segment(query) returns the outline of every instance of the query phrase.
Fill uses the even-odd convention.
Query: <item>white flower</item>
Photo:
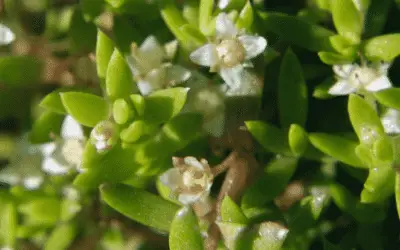
[[[6,26],[0,23],[0,46],[7,45],[11,43],[15,40],[15,34]]]
[[[68,115],[64,120],[62,125],[61,136],[62,138],[58,139],[53,143],[47,144],[42,150],[45,157],[42,167],[43,171],[44,171],[52,175],[60,175],[68,173],[72,169],[79,170],[80,168],[84,146],[84,134],[81,126],[72,117]]]
[[[40,187],[44,180],[44,174],[41,170],[42,159],[43,157],[39,146],[31,145],[26,137],[22,137],[17,143],[17,151],[10,159],[10,164],[5,168],[0,171],[0,181],[8,184],[13,186],[18,185],[23,185],[27,190],[32,190],[36,189]]]
[[[170,188],[172,192],[178,194],[178,200],[183,204],[191,204],[206,198],[209,194],[213,179],[213,176],[207,161],[204,158],[200,161],[193,157],[186,157],[183,159],[175,158],[174,156],[173,160],[174,168],[170,169],[160,176],[160,181]]]
[[[218,4],[218,8],[220,9],[224,9],[228,6],[231,1],[232,0],[219,0]]]
[[[368,92],[374,92],[388,88],[392,87],[390,80],[387,76],[388,70],[391,64],[385,63],[381,63],[377,64],[373,64],[366,66],[360,66],[357,64],[333,65],[333,70],[336,75],[337,81],[329,90],[329,94],[334,95],[347,95],[351,93],[367,91]]]
[[[247,84],[242,74],[245,65],[251,65],[250,59],[254,58],[263,52],[267,46],[267,42],[265,38],[258,36],[254,36],[243,34],[236,29],[234,23],[231,21],[226,13],[221,13],[217,16],[216,23],[216,41],[205,45],[192,52],[190,56],[190,59],[197,64],[210,67],[210,71],[217,71],[221,76],[227,85],[232,89],[240,88],[242,84]]]
[[[161,47],[154,36],[148,36],[138,49],[135,44],[133,44],[131,54],[127,58],[128,63],[137,82],[139,90],[143,95],[147,95],[156,90],[165,88],[179,84],[187,80],[191,75],[190,71],[180,66],[162,62],[167,56],[163,47]]]
[[[105,120],[98,123],[93,129],[90,136],[90,140],[93,145],[94,145],[98,152],[103,152],[112,148],[115,144],[117,138],[116,137],[116,129],[115,124],[110,121]]]
[[[385,114],[381,117],[382,124],[386,133],[389,134],[400,134],[400,113],[398,110],[394,109],[388,109]]]

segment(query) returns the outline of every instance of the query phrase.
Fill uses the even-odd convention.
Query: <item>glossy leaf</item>
[[[322,51],[317,53],[321,61],[326,64],[331,65],[344,64],[352,62],[354,58],[350,56],[346,55],[343,55],[331,52]]]
[[[364,188],[361,194],[361,202],[366,203],[377,203],[382,201],[386,199],[393,194],[394,187],[395,181],[395,172],[391,166],[382,166],[370,169],[368,177],[364,184]]]
[[[173,219],[179,208],[177,205],[163,199],[146,191],[119,184],[115,185],[107,185],[101,187],[101,194],[104,201],[113,208],[124,215],[140,223],[163,231],[169,231]]]
[[[358,144],[354,141],[348,140],[347,138],[321,133],[311,133],[309,136],[310,142],[318,149],[330,156],[349,165],[356,167],[362,168],[366,168],[365,164],[356,156],[355,150]]]
[[[99,122],[107,119],[108,115],[108,106],[105,100],[98,96],[90,94],[78,92],[69,92],[65,93],[60,93],[63,105],[69,114],[76,120],[80,123],[85,126],[93,127]]]
[[[2,192],[0,195],[0,245],[5,248],[6,246],[11,248],[15,246],[16,241],[17,225],[18,221],[17,220],[17,215],[16,206],[14,202],[10,198],[12,197],[8,197],[7,198],[8,194]]]
[[[221,205],[221,218],[223,222],[231,222],[241,224],[248,224],[248,220],[239,207],[228,195],[224,197],[224,198]]]
[[[266,150],[275,153],[282,154],[290,154],[291,152],[288,143],[287,135],[282,131],[276,127],[272,125],[258,121],[248,121],[244,123],[249,131],[253,136]]]
[[[64,116],[60,114],[54,113],[50,111],[45,111],[35,122],[29,134],[29,138],[32,143],[36,144],[45,143],[53,140],[52,135],[59,135],[60,133],[61,125],[64,119]]]
[[[56,90],[45,96],[39,105],[47,109],[56,113],[62,114],[66,114],[67,112],[64,107],[62,103],[60,95],[60,91]]]
[[[138,94],[132,94],[134,95],[130,95],[130,99],[133,105],[135,112],[135,116],[142,117],[143,117],[145,110],[145,98],[142,96]]]
[[[349,53],[353,50],[350,48],[354,46],[354,43],[346,38],[340,35],[334,35],[329,38],[332,46],[337,52],[346,56],[351,56],[351,53]]]
[[[245,192],[242,199],[242,207],[250,207],[261,206],[272,200],[282,192],[290,180],[296,169],[297,163],[297,159],[288,157],[283,157],[275,159],[268,164],[264,170],[264,172]]]
[[[144,119],[153,122],[157,123],[161,123],[167,121],[179,113],[185,104],[188,90],[187,88],[177,87],[179,88],[175,88],[160,90],[153,93],[145,99],[145,104]]]
[[[374,94],[374,95],[380,103],[388,107],[394,108],[398,110],[400,110],[400,88],[390,88],[388,89],[382,90],[375,93]]]
[[[96,60],[97,72],[100,79],[106,79],[106,76],[109,62],[112,56],[114,49],[114,45],[112,40],[104,33],[100,30],[99,29],[97,34],[96,53]]]
[[[39,82],[41,78],[42,65],[36,58],[25,56],[2,56],[0,59],[0,82],[5,85],[12,87],[17,87],[27,85],[31,85]]]
[[[308,144],[308,136],[305,130],[300,126],[296,124],[292,124],[289,129],[288,137],[289,141],[289,145],[294,155],[300,156],[301,155],[307,150]]]
[[[181,45],[185,47],[188,46],[184,43],[191,43],[186,40],[184,32],[180,28],[187,23],[181,13],[173,1],[163,1],[161,4],[160,12],[163,19],[165,23],[169,29],[174,35],[181,44]]]
[[[370,39],[365,42],[363,49],[366,57],[371,60],[378,60],[391,61],[395,59],[396,57],[400,55],[400,48],[398,45],[400,42],[400,33],[396,33],[394,34],[389,34],[375,37]]]
[[[202,33],[206,35],[210,35],[209,24],[210,20],[211,22],[213,8],[214,2],[214,0],[201,0],[199,6],[199,26]]]
[[[131,108],[127,102],[123,99],[118,99],[114,102],[113,107],[113,116],[116,123],[121,124],[125,124],[133,116],[133,112],[131,109]]]
[[[243,244],[242,240],[243,234],[248,226],[244,224],[235,223],[231,222],[215,221],[218,226],[223,238],[224,242],[224,243],[228,248],[229,249],[241,249],[239,246]],[[250,246],[246,246],[247,248]]]
[[[386,136],[380,119],[375,111],[371,105],[365,100],[361,97],[353,94],[349,96],[348,109],[350,120],[357,135],[360,141],[364,143],[371,143],[379,137]]]
[[[250,30],[253,24],[254,18],[254,13],[252,5],[250,1],[247,1],[240,13],[238,18],[236,22],[236,26],[239,30],[240,29]]]
[[[295,45],[302,47],[315,52],[322,51],[332,51],[333,49],[330,44],[329,39],[330,35],[331,36],[335,34],[333,32],[321,26],[315,25],[304,21],[299,18],[279,13],[261,13],[260,15],[264,22],[264,28],[268,31],[270,31],[278,35],[280,39],[290,42]]]
[[[157,128],[157,126],[152,125],[154,124],[149,124],[149,123],[142,120],[137,120],[130,124],[126,129],[122,130],[120,135],[122,140],[129,143],[134,143],[138,141],[142,136],[147,135],[148,135],[155,132]]]
[[[333,19],[334,24],[339,34],[355,42],[359,42],[362,33],[363,27],[362,19],[361,14],[357,9],[355,5],[352,0],[337,0],[332,2],[331,3],[331,7]]]
[[[64,250],[69,248],[78,232],[77,231],[74,225],[69,223],[65,223],[67,224],[62,224],[58,226],[52,231],[43,248],[45,250],[52,250],[57,249]]]
[[[107,68],[106,79],[106,91],[108,96],[113,100],[119,98],[123,98],[128,96],[132,93],[133,89],[133,84],[132,73],[128,65],[120,52],[116,48],[111,57]]]
[[[307,96],[307,87],[302,72],[302,68],[298,59],[290,48],[285,54],[282,61],[280,71],[279,80],[278,99],[280,120],[281,126],[287,128],[294,123],[304,126],[307,118],[308,101]]]
[[[203,240],[201,235],[197,217],[190,208],[184,207],[178,211],[173,220],[171,225],[169,237],[169,246],[171,250],[184,250],[188,249],[199,250],[205,249],[203,247]]]
[[[288,234],[289,230],[286,228],[276,223],[272,222],[263,222],[259,227],[258,231],[258,235],[253,242],[253,246],[252,249],[255,250],[261,250],[265,249],[274,250],[280,250]]]

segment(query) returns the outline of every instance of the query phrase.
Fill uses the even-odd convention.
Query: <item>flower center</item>
[[[222,64],[222,66],[227,67],[233,67],[243,62],[244,61],[246,52],[244,47],[240,41],[236,39],[228,39],[221,41],[221,42],[217,47],[216,49],[220,60]]]
[[[197,186],[201,186],[204,190],[207,184],[207,178],[208,180],[206,173],[202,171],[200,171],[191,167],[185,171],[182,176],[183,184],[186,187],[190,189],[192,187]]]
[[[378,77],[377,72],[373,69],[365,67],[362,67],[355,69],[350,77],[352,82],[357,86],[361,87],[365,87],[366,86]]]

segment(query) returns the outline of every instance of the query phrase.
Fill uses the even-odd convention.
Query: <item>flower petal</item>
[[[251,59],[257,56],[262,53],[263,53],[267,46],[267,42],[265,38],[258,36],[243,35],[238,38],[245,48],[246,54],[245,60]]]
[[[140,92],[143,96],[146,96],[153,92],[153,89],[150,83],[144,80],[139,80],[137,84],[138,88]]]
[[[332,68],[334,72],[338,77],[346,79],[346,78],[350,77],[350,75],[355,68],[358,67],[357,65],[353,64],[344,64],[342,65],[334,65]]]
[[[210,67],[214,66],[218,64],[218,55],[216,49],[216,45],[214,44],[207,44],[203,46],[194,51],[190,54],[190,59],[195,63],[202,66],[206,66]]]
[[[180,202],[185,205],[192,204],[199,200],[202,196],[202,193],[197,193],[199,194],[179,194],[178,197],[179,202]]]
[[[391,134],[400,134],[400,112],[395,109],[388,109],[385,114],[381,117],[382,124],[386,133]]]
[[[225,9],[227,7],[231,0],[219,0],[218,4],[218,8],[221,9]]]
[[[243,69],[239,76],[240,78],[240,83],[241,83],[238,88],[231,88],[226,91],[226,95],[229,96],[254,96],[261,95],[263,86],[263,83],[259,77],[252,72],[249,71],[245,69]]]
[[[385,89],[393,87],[392,86],[392,85],[389,78],[387,76],[383,75],[370,82],[367,86],[366,84],[365,89],[371,92],[373,92]]]
[[[0,46],[7,45],[11,43],[15,40],[15,34],[6,26],[2,24],[0,24]]]
[[[223,39],[229,39],[235,37],[238,33],[238,32],[234,24],[231,20],[226,13],[221,13],[217,16],[216,23],[216,34],[218,38]]]
[[[357,87],[344,80],[339,80],[341,81],[337,81],[328,91],[329,94],[334,95],[347,95],[356,91],[357,89]]]
[[[61,130],[61,134],[62,138],[73,138],[82,139],[84,138],[84,134],[81,126],[78,122],[69,115],[67,115],[64,120],[62,126]]]
[[[33,190],[39,188],[40,186],[43,182],[43,177],[41,176],[31,176],[33,177],[28,177],[23,180],[23,184],[25,188],[29,190]]]
[[[219,72],[220,75],[227,85],[232,89],[234,89],[239,88],[242,82],[241,80],[243,68],[241,65],[238,65],[238,66],[231,68],[222,68]]]
[[[69,172],[69,167],[65,166],[66,165],[61,164],[53,158],[51,157],[49,157],[44,159],[42,166],[43,171],[51,175],[61,175],[65,174]]]
[[[49,156],[55,151],[56,147],[56,143],[52,142],[44,144],[43,144],[39,146],[40,151],[41,151],[44,156]]]
[[[182,182],[182,176],[178,168],[172,168],[161,174],[159,178],[162,183],[167,186],[172,190],[176,190],[180,185]]]
[[[164,55],[164,50],[162,46],[158,43],[157,39],[153,36],[148,36],[141,45],[139,49],[140,53],[141,60],[145,60],[153,67],[151,68],[156,68],[160,66],[162,62]]]
[[[185,68],[181,66],[177,65],[170,65],[166,67],[166,83],[171,87],[186,81],[190,78],[191,74],[191,72]]]
[[[200,170],[204,170],[204,166],[194,157],[189,157],[191,156],[184,158],[184,162],[186,165],[194,167]]]

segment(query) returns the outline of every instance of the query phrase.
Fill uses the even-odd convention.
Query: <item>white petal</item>
[[[5,45],[7,45],[11,43],[15,40],[15,36],[13,32],[6,26],[2,24],[0,24],[0,46]]]
[[[199,65],[211,67],[217,65],[218,61],[218,55],[216,49],[216,45],[214,44],[207,44],[203,46],[194,51],[190,54],[190,60]]]
[[[332,95],[347,95],[356,91],[357,89],[357,87],[344,80],[341,80],[337,82],[329,89],[328,93]]]
[[[239,88],[241,84],[241,77],[243,69],[244,68],[240,65],[237,66],[232,68],[222,68],[219,73],[222,78],[229,87],[233,89]]]
[[[366,86],[365,87],[366,90],[373,92],[385,89],[392,87],[392,85],[389,78],[387,76],[383,75],[374,80]]]
[[[263,83],[259,77],[255,74],[245,69],[243,69],[239,75],[240,79],[240,83],[241,83],[238,88],[231,88],[226,91],[226,95],[229,96],[254,96],[261,95],[263,86]]]
[[[226,13],[221,13],[217,16],[216,23],[216,33],[217,37],[223,39],[227,39],[235,37],[238,33],[236,28],[233,22],[231,21]]]
[[[164,55],[164,50],[162,46],[158,43],[157,39],[153,36],[148,36],[141,45],[139,51],[140,49],[140,56],[142,60],[147,60],[152,67],[152,68],[156,68],[160,66],[162,62]]]
[[[389,134],[400,134],[400,113],[398,110],[394,109],[388,109],[381,119],[385,132]]]
[[[391,62],[380,62],[378,66],[377,67],[378,72],[383,75],[387,75],[389,70],[391,66]]]
[[[198,194],[179,194],[178,199],[181,203],[186,205],[194,203],[202,197],[202,193]]]
[[[162,174],[159,178],[162,183],[167,186],[172,190],[176,190],[180,185],[182,182],[182,176],[178,168],[171,168]]]
[[[48,143],[40,145],[40,150],[44,156],[49,156],[55,151],[56,147],[56,143],[52,142],[50,143]]]
[[[15,185],[19,183],[21,178],[17,171],[15,169],[13,165],[10,165],[2,170],[1,172],[0,170],[0,182],[3,182],[11,185]]]
[[[244,35],[237,38],[240,40],[244,47],[246,52],[246,56],[245,58],[246,60],[251,59],[257,56],[262,53],[263,53],[266,48],[267,44],[267,42],[265,38],[258,36],[254,36]]]
[[[61,134],[62,138],[73,138],[82,139],[84,138],[84,134],[81,126],[78,122],[69,115],[67,115],[64,120],[62,126],[61,130]]]
[[[28,177],[23,180],[23,184],[25,188],[29,190],[33,190],[39,188],[40,186],[43,182],[43,177],[41,176],[31,176],[33,177]]]
[[[62,175],[68,173],[69,169],[67,166],[61,164],[53,158],[51,157],[49,157],[44,159],[42,166],[43,171],[51,175]]]
[[[191,74],[191,72],[185,68],[181,66],[177,65],[171,65],[166,68],[166,81],[169,87],[170,86],[174,86],[178,84],[182,83],[186,81],[190,78]]]
[[[342,65],[334,65],[333,68],[334,73],[341,78],[345,78],[344,79],[348,78],[354,69],[359,66],[352,64],[344,64]]]
[[[221,9],[225,9],[227,7],[231,0],[219,0],[218,4],[218,8]]]
[[[184,161],[186,165],[194,167],[200,170],[204,170],[204,166],[194,157],[186,157],[185,156]]]
[[[146,75],[144,79],[139,81],[138,83],[138,87],[142,95],[148,95],[154,91],[157,90],[164,88],[165,84],[166,73],[166,69],[164,68],[158,68],[152,70]]]
[[[150,83],[146,81],[142,80],[141,80],[139,81],[138,81],[137,85],[140,92],[143,96],[146,96],[153,92],[153,89]]]

